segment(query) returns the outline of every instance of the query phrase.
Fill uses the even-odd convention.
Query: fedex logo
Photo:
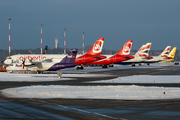
[[[35,61],[41,61],[46,60],[46,56],[38,55],[40,56],[31,56],[27,55],[29,56],[20,56],[19,59],[21,61],[25,61],[23,60],[28,61],[32,61],[30,60]]]
[[[72,55],[70,56],[66,56],[69,58],[74,58],[76,57]]]
[[[16,67],[22,67],[22,65],[20,65],[16,64]]]
[[[102,40],[98,40],[94,45],[93,47],[93,51],[94,53],[98,53],[101,52],[103,44],[103,41]]]

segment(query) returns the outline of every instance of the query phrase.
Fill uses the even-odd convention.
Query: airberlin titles
[[[32,61],[30,60],[35,61],[41,61],[46,60],[46,56],[40,55],[36,56],[32,56],[28,55],[29,56],[20,56],[19,59],[21,61],[25,61],[23,60],[27,61],[26,60]]]

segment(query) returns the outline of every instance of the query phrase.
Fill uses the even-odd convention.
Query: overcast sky
[[[127,40],[133,40],[133,44],[132,49],[137,50],[144,44],[148,42],[152,42],[152,46],[151,49],[156,50],[162,50],[168,45],[179,48],[180,44],[180,0],[0,0],[0,49],[3,49],[3,44],[5,44],[5,48],[8,49],[9,39],[9,23],[8,18],[11,17],[11,45],[12,49],[21,49],[30,48],[34,49],[40,47],[41,43],[41,22],[43,25],[43,47],[46,45],[51,48],[54,48],[55,44],[55,38],[58,37],[59,39],[59,47],[63,47],[64,33],[64,28],[66,28],[66,39],[67,48],[82,48],[82,32],[85,31],[85,45],[93,45],[96,40],[100,37],[105,37],[105,40],[103,49],[107,49],[118,50],[122,47]]]

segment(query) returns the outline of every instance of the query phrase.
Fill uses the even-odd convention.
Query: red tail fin
[[[131,48],[133,40],[128,40],[124,45],[119,51],[116,55],[129,55],[130,53]]]
[[[99,38],[89,50],[86,54],[91,55],[100,55],[101,53],[104,41],[104,38]]]

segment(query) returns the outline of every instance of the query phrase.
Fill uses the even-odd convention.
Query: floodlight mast
[[[66,54],[66,28],[64,28],[64,54]]]
[[[41,22],[41,55],[42,53],[42,26],[43,24]]]
[[[9,19],[9,58],[11,56],[11,52],[10,51],[11,51],[10,44],[10,22],[11,18],[9,16],[8,21]]]
[[[83,55],[84,53],[84,30],[83,32]]]

